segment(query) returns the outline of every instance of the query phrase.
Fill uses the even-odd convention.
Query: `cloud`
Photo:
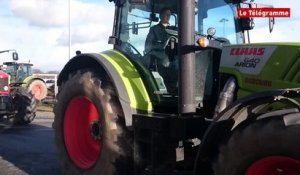
[[[299,7],[300,9],[300,4],[299,0],[283,0],[285,1],[277,0],[256,0],[255,3],[260,3],[264,4],[273,5],[274,8],[290,8],[291,10],[291,18],[294,19],[300,19],[300,12]]]
[[[68,25],[69,21],[69,5],[68,1],[64,0],[28,0],[24,1],[16,0],[10,0],[8,1],[12,14],[19,18],[26,20],[31,25],[42,27],[62,27]],[[112,19],[114,10],[112,4],[107,3],[106,6],[101,5],[97,4],[90,4],[86,3],[76,0],[70,0],[70,6],[71,24],[80,24],[92,23],[101,24],[106,21],[111,21],[106,19]]]
[[[68,1],[54,0],[28,0],[24,1],[16,0],[9,0],[9,4],[11,11],[16,17],[21,18],[29,22],[30,26],[31,25],[42,27],[58,27],[66,25],[68,21]]]
[[[1,34],[0,47],[2,50],[9,49],[16,49],[20,57],[20,62],[26,62],[30,61],[36,68],[40,68],[44,71],[55,70],[61,70],[69,59],[68,19],[68,1],[56,0],[28,0],[24,1],[16,0],[0,0],[0,23],[3,24],[0,29]],[[98,1],[93,3],[90,1],[71,0],[71,37],[72,41],[70,51],[70,57],[74,56],[77,49],[83,52],[99,52],[113,47],[107,44],[107,40],[111,33],[113,22],[114,4],[108,2],[100,4]],[[7,54],[0,54],[1,61],[12,61],[11,56]]]
[[[256,18],[254,19],[255,25],[255,27],[250,33],[251,42],[299,42],[300,40],[300,35],[296,35],[296,33],[299,33],[300,15],[300,2],[297,0],[288,0],[282,1],[266,0],[257,0],[254,2],[259,3],[272,5],[276,8],[290,8],[291,12],[291,17],[289,18],[275,18],[275,24],[272,33],[269,32],[268,19],[269,18]]]
[[[299,25],[299,21],[297,20],[290,20],[288,21],[287,21],[279,23],[280,22],[275,23],[274,29],[273,29],[272,33],[270,33],[268,27],[261,27],[257,28],[252,31],[250,31],[251,42],[299,42],[300,40],[300,35],[295,34],[299,32],[299,30],[297,26]]]
[[[80,1],[72,1],[71,8],[72,9],[71,18],[76,20],[72,20],[72,23],[75,24],[86,23],[86,21],[96,24],[111,23],[113,18],[114,12],[114,7],[113,3],[104,3],[100,5],[100,4],[95,5],[97,4],[84,3]]]
[[[81,44],[91,42],[96,42],[102,39],[103,37],[108,38],[111,34],[112,28],[112,24],[106,24],[108,25],[100,24],[95,24],[89,23],[91,24],[87,24],[77,25],[73,27],[71,27],[71,39],[72,45],[75,44]],[[65,45],[65,46],[69,44],[69,35],[67,31],[63,31],[57,40],[57,44],[60,45]]]

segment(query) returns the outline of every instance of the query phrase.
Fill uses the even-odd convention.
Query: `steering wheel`
[[[142,55],[141,54],[131,43],[127,42],[122,42],[122,47],[125,52],[135,56],[135,57],[142,58]]]
[[[168,47],[166,46],[170,46],[171,42],[178,43],[178,38],[175,36],[169,36],[167,40],[166,41],[163,46],[164,50]]]

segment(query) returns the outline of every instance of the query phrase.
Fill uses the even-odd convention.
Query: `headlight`
[[[208,27],[207,34],[210,36],[214,36],[216,32],[216,29],[212,27],[210,27],[209,29]]]
[[[5,86],[3,87],[4,91],[8,91],[9,87],[8,89],[8,86]]]

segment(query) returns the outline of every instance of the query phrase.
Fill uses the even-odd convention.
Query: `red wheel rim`
[[[34,97],[38,99],[40,99],[42,95],[41,91],[42,93],[42,87],[40,85],[36,85],[32,87],[32,94],[34,94]]]
[[[87,98],[83,96],[79,96],[72,99],[68,105],[65,115],[64,120],[64,139],[66,148],[71,159],[75,164],[77,166],[83,169],[87,169],[92,167],[96,162],[101,153],[102,147],[102,139],[93,137],[91,130],[91,125],[96,122],[100,119],[96,108],[92,101]]]
[[[31,92],[36,99],[38,100],[42,100],[47,94],[44,93],[46,93],[46,89],[44,88],[47,88],[42,85],[44,84],[37,83],[35,84],[31,87]]]
[[[250,167],[246,172],[246,175],[299,175],[300,173],[300,161],[288,157],[278,156],[271,156],[257,161],[253,164]]]

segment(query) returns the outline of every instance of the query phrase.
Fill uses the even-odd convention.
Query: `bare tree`
[[[47,71],[48,74],[59,74],[59,71],[51,70],[53,71]]]
[[[37,68],[33,68],[32,70],[33,74],[40,74],[45,73],[43,71]]]

